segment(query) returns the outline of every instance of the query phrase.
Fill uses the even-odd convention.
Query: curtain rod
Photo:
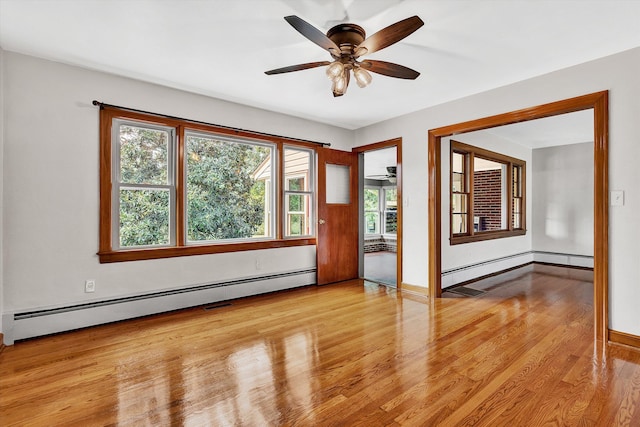
[[[196,124],[200,124],[218,127],[238,132],[246,132],[261,136],[280,138],[293,141],[308,143],[329,147],[332,144],[284,136],[260,132],[227,126],[201,121],[174,116],[137,109],[104,103],[93,99],[92,104],[100,107],[100,109],[107,107],[115,108],[129,111],[157,116],[171,119],[184,121]]]

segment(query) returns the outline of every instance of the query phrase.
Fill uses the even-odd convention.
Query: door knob
[[[320,225],[325,224],[325,220],[323,219],[319,219],[319,221],[318,221]]]

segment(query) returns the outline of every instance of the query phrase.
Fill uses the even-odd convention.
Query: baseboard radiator
[[[221,282],[217,282],[124,297],[29,311],[3,313],[4,344],[10,345],[18,340],[56,333],[180,309],[282,290],[316,284],[316,270],[314,268],[268,275],[247,277]]]
[[[520,253],[506,256],[468,265],[449,269],[442,271],[442,289],[510,269],[536,262],[541,263],[583,268],[593,268],[593,256],[540,251],[527,251]]]

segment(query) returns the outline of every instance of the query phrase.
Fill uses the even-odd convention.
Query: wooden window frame
[[[450,208],[449,221],[450,243],[452,245],[524,235],[526,234],[526,161],[453,140],[450,143],[449,204]],[[475,232],[474,227],[474,192],[472,175],[475,156],[506,165],[506,193],[507,197],[505,209],[506,207],[507,229],[482,231]],[[466,233],[453,233],[453,211],[451,203],[453,184],[453,153],[464,154],[465,169],[464,179],[465,183],[464,193],[468,195],[467,204]],[[513,167],[520,167],[520,198],[521,202],[520,223],[521,227],[515,229],[513,218],[513,202],[514,198],[513,179]]]
[[[186,120],[155,115],[109,106],[102,106],[100,112],[100,201],[99,224],[99,250],[97,254],[101,263],[120,262],[222,253],[251,250],[312,245],[317,244],[315,235],[298,238],[283,237],[284,210],[280,208],[283,204],[284,198],[283,172],[284,168],[284,146],[305,148],[316,154],[315,144],[291,140],[286,138],[220,127]],[[277,170],[275,176],[275,182],[271,184],[276,186],[275,199],[273,205],[276,209],[276,223],[275,238],[267,240],[197,244],[187,244],[185,212],[186,207],[185,192],[186,187],[185,162],[185,134],[187,130],[199,131],[246,139],[272,143],[275,147]],[[135,121],[147,124],[171,127],[176,128],[175,181],[175,214],[174,219],[176,245],[156,247],[114,249],[112,241],[112,192],[113,186],[112,175],[112,124],[115,119]]]
[[[315,152],[306,147],[296,146],[289,144],[285,144],[282,148],[283,166],[281,170],[283,171],[282,195],[283,195],[282,215],[284,239],[297,239],[315,236],[315,213],[316,209],[315,190],[316,186],[315,179],[317,175],[315,172],[316,163],[314,159]],[[296,173],[288,176],[283,162],[286,161],[286,150],[306,151],[309,152],[309,170],[305,173]],[[302,214],[308,219],[310,234],[304,234],[299,236],[291,234],[290,229],[289,214]],[[288,196],[309,196],[309,203],[304,205],[304,211],[290,211],[286,201]],[[298,177],[302,178],[305,185],[303,186],[306,190],[290,190],[287,180]]]

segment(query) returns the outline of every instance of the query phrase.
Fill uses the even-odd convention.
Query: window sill
[[[158,259],[188,256],[213,254],[253,250],[301,246],[316,245],[316,237],[310,237],[308,238],[277,240],[254,242],[232,243],[209,245],[195,245],[155,248],[136,249],[115,251],[98,251],[99,263],[108,263]]]
[[[473,235],[455,236],[450,237],[450,244],[453,245],[489,240],[511,237],[518,236],[526,235],[526,230],[522,229],[516,230],[506,230],[492,231],[482,232]]]

